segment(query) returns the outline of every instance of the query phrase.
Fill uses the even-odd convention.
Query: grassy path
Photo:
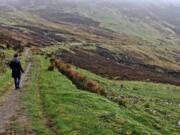
[[[177,135],[180,133],[178,127],[176,127],[176,122],[179,118],[179,111],[178,107],[180,90],[179,87],[169,85],[148,83],[138,82],[131,82],[125,81],[121,83],[118,82],[109,81],[100,77],[93,75],[88,72],[79,71],[84,74],[95,79],[103,85],[108,89],[114,91],[119,91],[121,97],[125,102],[126,106],[119,106],[103,97],[97,95],[92,93],[87,92],[77,88],[73,85],[71,81],[63,75],[57,71],[51,72],[47,70],[49,62],[43,58],[39,57],[41,64],[41,75],[39,83],[40,97],[41,102],[43,105],[43,112],[45,112],[48,119],[48,125],[55,134],[70,135],[78,134],[83,135],[91,135],[95,134],[99,135],[103,134],[114,135],[120,134],[124,135],[128,134],[141,135],[147,134],[164,135],[168,135],[172,133],[173,135]],[[122,83],[123,85],[121,88]]]
[[[105,98],[92,93],[87,92],[76,88],[69,79],[57,71],[52,72],[47,70],[48,64],[49,66],[49,61],[40,56],[36,56],[36,65],[33,69],[32,76],[33,77],[29,88],[24,92],[23,101],[27,109],[28,116],[32,123],[32,129],[39,135],[54,135],[52,134],[61,135],[95,135],[93,134],[102,135],[106,134],[111,135],[116,135],[120,133],[123,135],[127,133],[139,134],[137,135],[149,133],[160,134],[149,127],[144,125],[130,117],[127,116],[126,111],[122,111],[117,104],[111,102]],[[39,64],[42,66],[37,66]]]
[[[47,118],[46,120],[45,115],[43,111],[43,106],[41,100],[39,88],[39,82],[41,74],[41,62],[39,58],[35,57],[33,57],[32,70],[30,74],[31,76],[31,80],[29,80],[28,85],[23,94],[22,93],[21,102],[22,103],[25,109],[25,112],[29,120],[30,122],[31,120],[31,129],[39,135],[54,135],[53,133],[46,124],[47,122]]]
[[[122,98],[125,98],[127,106],[119,106],[118,104],[114,103],[103,97],[77,88],[68,78],[57,71],[48,71],[49,60],[41,56],[34,55],[32,58],[31,67],[27,75],[28,79],[26,81],[25,86],[20,94],[18,103],[19,109],[15,117],[11,121],[10,127],[17,130],[22,131],[24,128],[32,131],[38,135],[133,135],[169,135],[170,132],[173,135],[178,135],[179,131],[175,126],[175,121],[178,117],[177,115],[179,111],[174,108],[178,103],[179,95],[179,88],[173,87],[174,86],[148,84],[132,82],[124,82],[123,88],[118,82],[112,82],[80,69],[75,69],[78,71],[92,79],[96,80],[110,90],[115,91],[120,90]],[[173,91],[178,94],[169,93],[172,97],[168,98],[167,93],[160,93],[158,89],[164,90],[164,92],[169,92],[168,88],[174,89]],[[166,97],[169,103],[173,101],[174,105],[164,105],[163,102],[166,102]],[[167,111],[170,115],[163,114]],[[152,111],[156,109],[156,115]],[[166,119],[169,119],[170,123],[168,123]],[[150,90],[148,91],[144,90],[143,88]],[[158,113],[157,106],[160,110]],[[157,92],[160,95],[156,95]],[[147,91],[148,95],[145,94]],[[163,117],[166,118],[164,121]],[[162,128],[163,125],[165,129]]]
[[[16,111],[18,110],[19,106],[18,102],[21,94],[21,90],[16,90],[15,92],[14,87],[13,85],[5,94],[4,96],[3,94],[3,100],[1,101],[0,112],[0,128],[1,132],[5,132],[5,129],[6,131],[10,122],[10,118],[11,118],[16,115],[17,112]],[[27,79],[28,79],[28,73],[30,72],[31,66],[31,61],[29,61],[26,68],[25,72],[22,77],[21,87],[24,87]],[[26,57],[28,54],[27,52]]]
[[[11,74],[10,68],[7,66],[3,67],[6,69],[3,73],[0,73],[0,98],[8,91],[6,90],[10,90],[13,83],[12,79]],[[26,62],[27,57],[25,56],[27,56],[29,52],[28,53],[28,49],[27,48],[20,58],[23,66],[25,67],[27,66],[26,64],[29,62]],[[2,51],[6,56],[9,61],[12,57],[14,52],[13,50],[4,50]],[[26,66],[24,66],[25,64]]]

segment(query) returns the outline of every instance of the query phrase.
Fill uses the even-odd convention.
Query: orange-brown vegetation
[[[100,53],[96,50],[97,51],[92,51],[81,49],[73,49],[74,53],[68,52],[61,52],[61,56],[56,56],[60,58],[64,61],[71,64],[84,69],[88,70],[104,77],[121,80],[126,80],[147,81],[154,82],[167,83],[176,85],[180,85],[180,73],[178,72],[169,70],[162,67],[159,67],[154,65],[150,65],[143,63],[143,61],[136,60],[135,58],[130,61],[126,60],[126,56],[124,53],[121,57],[123,58],[119,61],[116,56],[115,58],[110,51],[108,51],[104,53]],[[158,68],[161,72],[157,71]]]
[[[59,59],[57,59],[51,58],[50,60],[51,66],[56,66],[59,71],[63,74],[67,76],[78,88],[92,92],[105,97],[109,100],[116,103],[120,106],[122,106],[126,107],[127,102],[125,98],[120,97],[119,93],[106,90],[98,83],[97,82],[86,77],[82,75],[78,72],[73,69],[70,64],[68,64],[63,61]]]
[[[32,47],[34,48],[31,48],[31,52],[34,54],[43,54],[42,50],[36,47]]]
[[[77,72],[72,69],[70,65],[62,61],[62,60],[57,59],[53,61],[55,62],[53,63],[52,63],[52,59],[50,64],[54,64],[58,69],[59,71],[65,75],[78,87],[82,89],[84,89],[94,93],[96,93],[103,96],[107,96],[107,94],[105,90],[100,84],[95,81],[89,79]]]

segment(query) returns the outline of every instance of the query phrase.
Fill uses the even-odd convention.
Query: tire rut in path
[[[43,100],[42,97],[40,90],[40,82],[39,82],[41,74],[42,66],[42,65],[38,63],[42,63],[40,61],[36,60],[34,60],[33,63],[33,65],[36,70],[36,77],[37,81],[36,83],[37,87],[36,85],[36,91],[35,89],[36,94],[40,100],[40,110],[41,110],[40,114],[42,115],[41,120],[42,118],[42,123],[46,129],[50,132],[51,135],[57,135],[56,131],[53,129],[51,123],[52,123],[51,120],[47,114],[45,109],[44,106]]]
[[[2,102],[0,106],[0,133],[3,132],[5,132],[6,127],[11,117],[12,117],[17,114],[16,113],[19,108],[18,102],[20,98],[21,90],[14,90],[14,86],[12,86],[8,92],[7,91],[3,97],[5,99]],[[33,62],[29,61],[26,68],[25,72],[22,76],[21,86],[22,88],[25,84],[28,78],[28,74],[31,68],[32,64],[32,63]],[[27,57],[28,54],[25,52]]]

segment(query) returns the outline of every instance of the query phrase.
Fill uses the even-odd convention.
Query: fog
[[[36,2],[39,3],[49,3],[60,2],[64,1],[63,2],[67,1],[68,2],[90,2],[94,1],[99,2],[106,2],[115,3],[113,2],[120,3],[118,2],[123,3],[173,3],[175,4],[180,3],[180,0],[27,0],[29,1],[25,0],[1,0],[1,4],[8,3],[13,4],[14,2],[14,4],[22,2],[25,3],[23,2],[30,3]]]
[[[20,8],[26,7],[33,8],[37,6],[42,6],[44,5],[46,7],[52,6],[50,7],[58,8],[60,4],[61,5],[65,3],[74,4],[78,5],[83,3],[87,5],[89,4],[93,5],[91,4],[97,5],[97,4],[101,6],[102,4],[102,6],[107,5],[105,6],[112,5],[121,7],[124,6],[130,8],[134,7],[138,8],[139,6],[142,7],[146,8],[148,6],[153,6],[153,5],[157,7],[168,6],[175,6],[179,8],[180,6],[180,0],[0,0],[0,6],[2,6],[2,5]]]

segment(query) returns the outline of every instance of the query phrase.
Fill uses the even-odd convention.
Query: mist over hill
[[[50,45],[59,44],[59,42],[76,42],[92,44],[108,49],[105,53],[108,53],[108,59],[109,57],[116,62],[123,63],[133,66],[135,62],[138,66],[142,66],[142,64],[166,68],[162,70],[168,72],[171,70],[180,71],[180,60],[179,62],[180,42],[180,9],[179,2],[174,0],[145,0],[97,0],[52,0],[3,0],[0,4],[0,12],[2,32],[5,39],[9,39],[13,48],[18,48],[19,43],[23,46],[41,46],[41,47]],[[19,37],[13,36],[18,33]],[[3,43],[7,41],[3,39]],[[100,55],[105,55],[104,52]],[[6,36],[4,34],[6,30]],[[14,34],[12,31],[13,28]]]
[[[111,12],[108,10],[114,11],[117,16],[121,15],[125,16],[130,17],[130,20],[136,19],[134,20],[141,19],[138,21],[155,21],[174,31],[175,33],[180,34],[180,26],[179,28],[180,20],[180,2],[177,0],[157,0],[159,1],[153,0],[125,0],[127,1],[121,0],[98,0],[100,1],[92,0],[28,0],[30,1],[22,0],[3,0],[0,4],[2,6],[6,6],[10,8],[16,8],[20,10],[41,10],[45,9],[50,12],[56,10],[56,11],[60,11],[76,13],[84,15],[85,13],[79,11],[82,9],[82,10],[86,8],[88,13],[86,13],[86,16],[87,16],[92,13],[97,14],[102,11],[106,9],[106,12]],[[102,13],[98,18],[103,17]],[[100,11],[96,11],[99,9]]]
[[[180,0],[0,0],[0,111],[0,134],[37,135],[179,135],[180,129],[180,65]],[[14,65],[11,61],[14,54],[20,54],[18,58],[21,62],[24,72],[21,83],[21,88],[17,90],[12,89],[12,81],[9,65]],[[15,72],[17,68],[11,70]]]
[[[89,2],[87,3],[91,2],[104,3],[104,2],[111,3],[127,3],[136,4],[140,4],[144,3],[143,4],[147,3],[148,4],[153,4],[151,3],[156,4],[179,4],[180,2],[179,0],[125,0],[127,1],[121,0],[98,0],[100,1],[92,0],[31,0],[27,1],[23,0],[1,0],[1,4],[20,4],[25,3],[23,4],[27,3],[26,4],[32,3],[30,4],[39,4],[37,3],[44,4],[60,3],[63,2],[72,2],[70,3],[75,2],[73,3],[81,2],[85,2],[83,3]]]

